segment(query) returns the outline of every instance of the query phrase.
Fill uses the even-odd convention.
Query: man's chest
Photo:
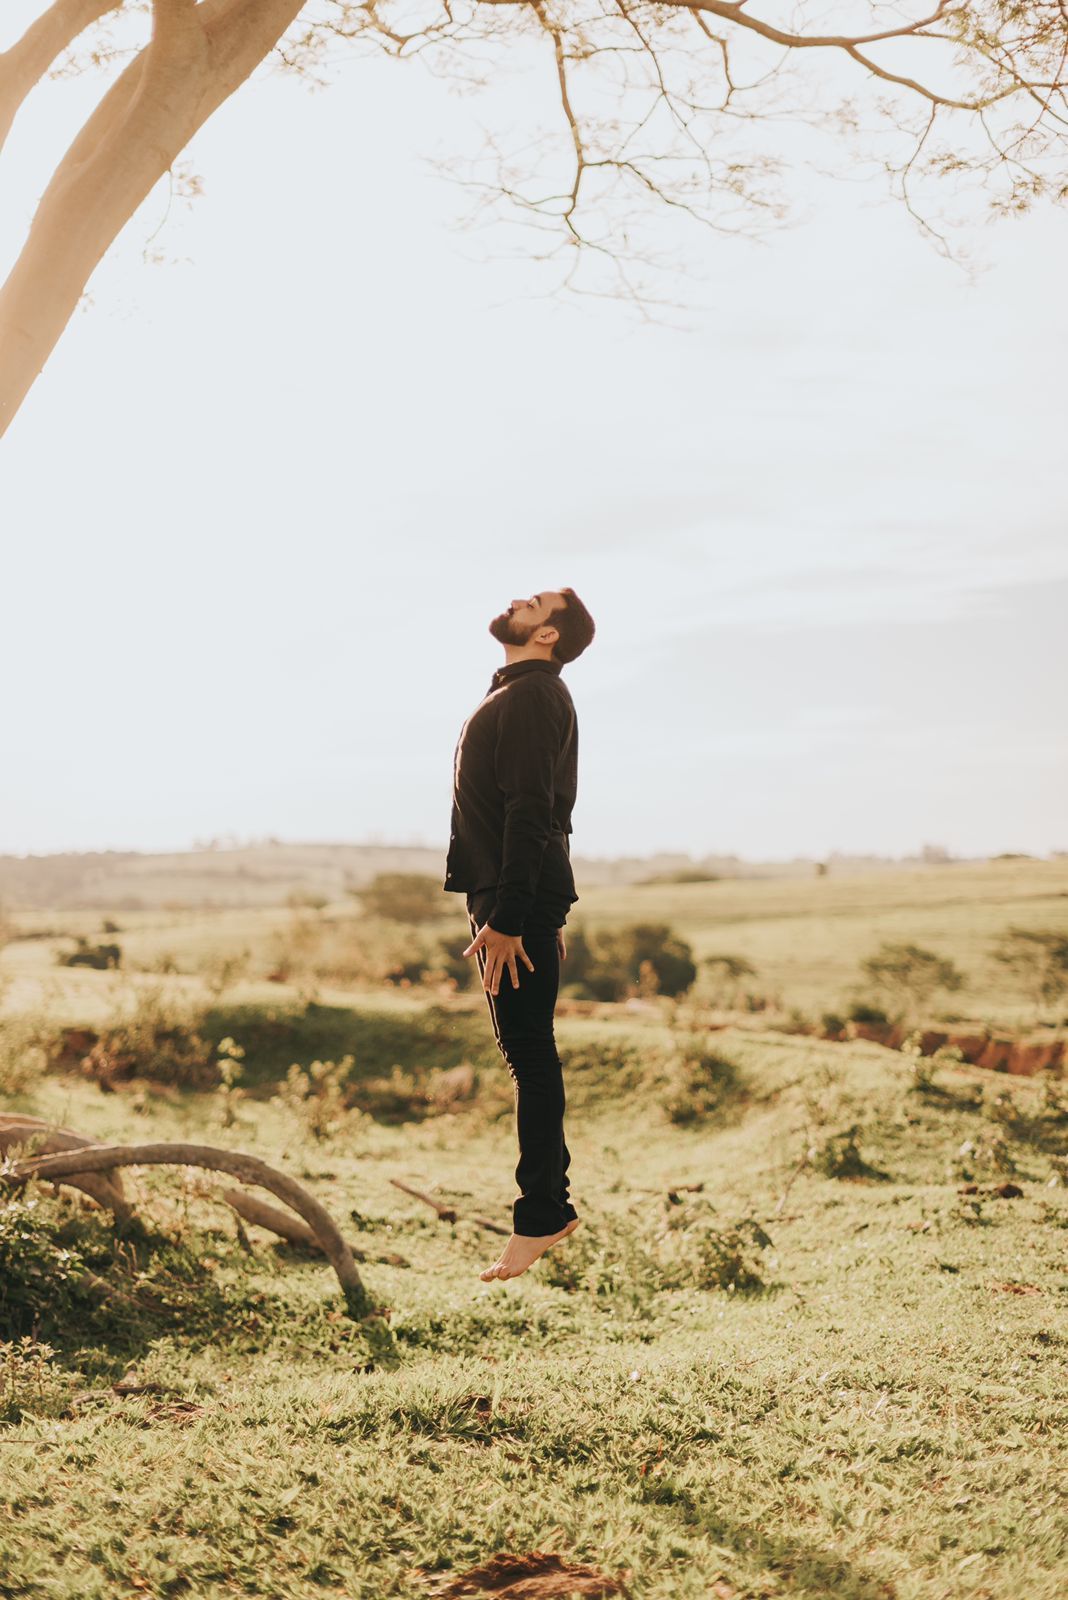
[[[499,689],[488,694],[471,713],[464,722],[457,741],[454,760],[454,781],[458,786],[462,776],[480,778],[492,769],[493,758],[505,690]]]

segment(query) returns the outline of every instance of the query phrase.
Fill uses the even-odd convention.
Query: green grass
[[[35,1196],[37,1226],[88,1253],[95,1271],[134,1294],[134,1309],[43,1319],[50,1377],[26,1373],[0,1433],[0,1594],[82,1600],[128,1595],[413,1597],[429,1592],[424,1575],[457,1573],[500,1550],[553,1549],[626,1577],[633,1600],[707,1600],[711,1593],[852,1600],[1054,1600],[1068,1584],[1060,1478],[1068,1407],[1065,1243],[1068,1213],[1062,1173],[1068,1123],[1040,1086],[947,1067],[921,1090],[903,1058],[869,1045],[831,1046],[778,1034],[716,1033],[715,1050],[735,1068],[726,1098],[685,1124],[670,1118],[657,1031],[633,1021],[610,1032],[569,1023],[571,1176],[585,1231],[517,1282],[486,1285],[476,1275],[501,1242],[468,1219],[476,1213],[508,1218],[516,1146],[504,1093],[459,1113],[395,1127],[356,1115],[327,1143],[310,1140],[275,1101],[246,1099],[225,1129],[217,1096],[188,1094],[162,1103],[131,1089],[109,1096],[72,1079],[44,1078],[23,1105],[104,1138],[193,1138],[252,1149],[305,1181],[347,1226],[375,1300],[391,1309],[392,1351],[376,1358],[323,1263],[249,1229],[255,1253],[245,1254],[226,1208],[174,1173],[148,1169],[129,1178],[148,1231],[123,1242],[76,1200]],[[851,1127],[863,1161],[886,1176],[857,1180],[821,1176],[814,1152]],[[433,1191],[462,1214],[452,1226],[390,1185],[393,1177]],[[747,1276],[729,1268],[732,1229],[748,1222],[767,1235],[746,1245]],[[993,1198],[1009,1162],[1023,1198]],[[111,1384],[130,1370],[143,1392],[117,1394]],[[966,1175],[988,1193],[958,1194]]]

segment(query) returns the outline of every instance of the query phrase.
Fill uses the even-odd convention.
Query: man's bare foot
[[[484,1281],[516,1277],[524,1272],[552,1246],[568,1236],[578,1227],[580,1219],[576,1218],[571,1220],[563,1230],[546,1236],[521,1236],[513,1233],[497,1261],[478,1275]]]

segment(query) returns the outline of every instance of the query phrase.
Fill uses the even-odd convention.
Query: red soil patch
[[[617,1581],[590,1565],[567,1562],[556,1553],[535,1551],[523,1555],[501,1553],[449,1581],[446,1586],[435,1591],[438,1600],[462,1600],[483,1595],[493,1595],[498,1600],[568,1600],[575,1595],[597,1600],[626,1593]]]

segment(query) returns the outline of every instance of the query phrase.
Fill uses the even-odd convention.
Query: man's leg
[[[556,928],[535,922],[524,931],[524,946],[534,966],[533,972],[519,964],[519,987],[514,989],[507,971],[502,977],[498,995],[486,994],[495,1036],[514,1082],[520,1155],[515,1177],[521,1192],[513,1207],[514,1239],[530,1242],[511,1252],[514,1271],[503,1271],[495,1275],[514,1276],[540,1254],[545,1239],[556,1239],[577,1225],[577,1214],[569,1198],[568,1172],[570,1159],[563,1132],[565,1101],[562,1067],[556,1046],[553,1026],[560,972]],[[485,952],[478,952],[480,978],[485,976]],[[482,924],[469,912],[473,935]]]

